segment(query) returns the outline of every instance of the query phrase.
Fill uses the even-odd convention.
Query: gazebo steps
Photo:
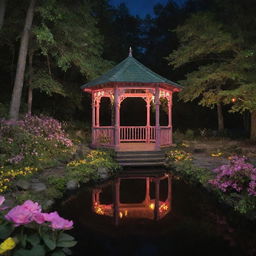
[[[118,163],[122,166],[160,166],[164,165],[165,158],[164,157],[164,153],[161,151],[128,151],[130,152],[118,151],[120,152],[116,152],[116,159]]]

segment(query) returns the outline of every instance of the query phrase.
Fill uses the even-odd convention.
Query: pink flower
[[[0,196],[0,206],[4,203],[5,199],[5,197],[4,196]]]
[[[34,213],[33,220],[34,221],[39,224],[43,224],[45,222],[44,213],[41,213],[39,212],[35,214]]]
[[[14,223],[16,227],[17,226],[27,224],[31,222],[32,220],[33,213],[29,210],[22,206],[18,205],[9,211],[5,216],[6,219]]]
[[[30,201],[32,200],[28,200],[24,202],[22,206],[30,211],[32,212],[30,213],[34,213],[33,214],[41,212],[41,206],[36,202]]]
[[[73,221],[70,221],[63,218],[59,216],[57,212],[56,211],[48,214],[46,212],[44,215],[45,220],[49,222],[51,222],[51,227],[54,229],[62,229],[67,230],[72,228],[73,226]]]
[[[37,223],[41,222],[41,220],[39,216],[38,217],[34,217],[38,214],[41,213],[41,206],[37,203],[30,200],[26,200],[22,205],[19,205],[10,210],[5,216],[6,219],[13,222],[15,225],[16,226],[27,224],[35,220]]]

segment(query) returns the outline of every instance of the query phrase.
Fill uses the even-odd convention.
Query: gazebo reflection
[[[146,175],[148,174],[132,175],[126,175],[124,174],[111,181],[105,183],[92,190],[92,209],[97,215],[101,215],[110,216],[114,218],[115,225],[119,224],[120,220],[130,218],[140,218],[156,220],[160,220],[170,212],[171,208],[172,179],[170,174]],[[138,179],[146,181],[138,188],[145,191],[145,197],[143,201],[139,202],[127,203],[123,203],[120,197],[120,185],[127,180],[138,180]],[[101,202],[101,198],[105,191],[107,187],[112,187],[112,198],[111,202],[103,203]],[[160,193],[160,188],[165,186],[165,198],[161,198]],[[130,193],[133,191],[126,191],[126,193]],[[133,190],[132,186],[130,190]],[[135,195],[136,197],[136,190]]]

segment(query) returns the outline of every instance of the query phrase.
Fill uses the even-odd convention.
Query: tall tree
[[[20,106],[22,91],[23,86],[25,69],[26,65],[26,60],[28,49],[29,40],[33,19],[36,1],[37,0],[30,0],[30,3],[27,12],[24,27],[23,33],[21,39],[20,47],[17,66],[16,75],[14,85],[11,102],[9,114],[9,118],[12,120],[17,120],[18,118]]]
[[[177,34],[180,40],[181,46],[167,57],[169,64],[176,68],[186,65],[191,65],[193,71],[186,75],[186,80],[181,81],[180,83],[186,86],[180,96],[185,102],[194,100],[199,97],[199,104],[209,107],[213,107],[216,106],[218,119],[218,130],[223,131],[224,127],[224,123],[221,104],[222,104],[222,100],[220,96],[221,91],[230,89],[233,85],[232,72],[230,68],[230,62],[237,50],[236,42],[229,33],[225,32],[222,25],[214,20],[213,16],[209,13],[201,13],[192,15],[192,17],[188,19],[184,25],[180,26],[176,29]]]
[[[0,0],[0,29],[1,31],[4,22],[4,18],[6,9],[6,0]]]

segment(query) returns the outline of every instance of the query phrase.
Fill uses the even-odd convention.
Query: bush
[[[64,159],[73,149],[73,144],[72,142],[65,133],[62,128],[60,122],[50,117],[42,117],[26,115],[23,120],[14,123],[0,119],[0,138],[1,142],[0,147],[0,166],[24,167],[25,166],[42,167],[50,165],[54,159]]]

